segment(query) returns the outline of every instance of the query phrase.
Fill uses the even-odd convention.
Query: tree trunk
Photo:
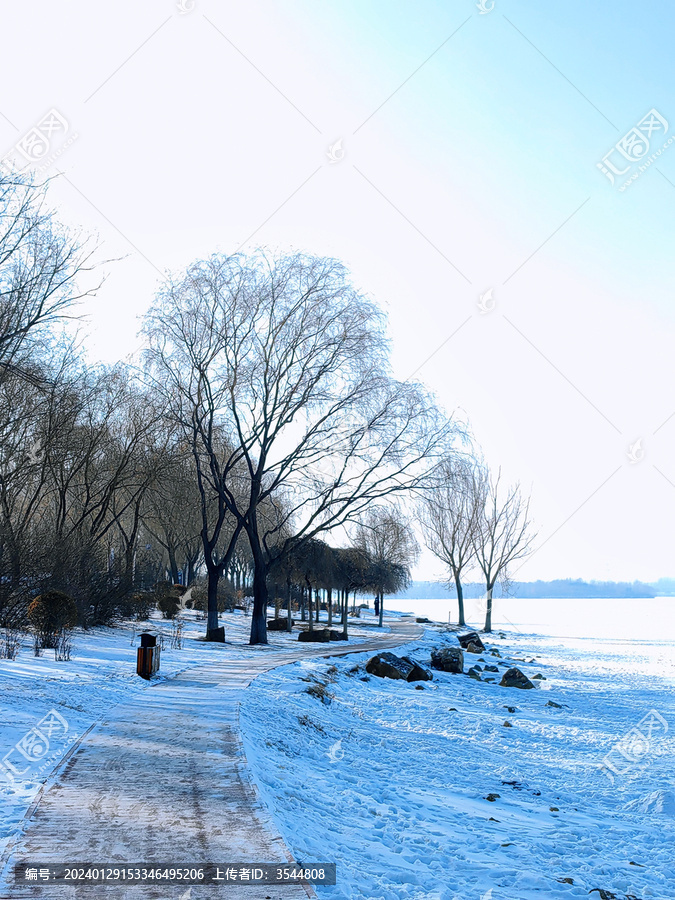
[[[311,633],[314,629],[313,624],[314,626],[313,613],[312,589],[308,580],[307,584],[308,606],[308,612],[309,630]]]
[[[379,596],[379,627],[383,627],[383,599],[384,595],[382,591],[380,591]]]
[[[327,593],[328,622],[329,629],[332,625],[332,620],[333,616],[332,615],[333,611],[332,604],[332,588],[329,587]]]
[[[172,582],[174,584],[178,583],[179,579],[177,562],[174,548],[170,544],[167,549],[170,567]]]
[[[255,519],[252,524],[247,527],[247,534],[249,538],[254,563],[253,580],[253,605],[250,638],[250,645],[268,644],[267,637],[266,620],[268,601],[267,574],[267,566],[257,530]]]
[[[213,641],[219,640],[218,624],[217,593],[220,576],[220,571],[218,567],[209,567],[208,572],[207,605],[207,618],[206,641]]]
[[[306,618],[306,611],[305,594],[304,587],[300,584],[300,599],[301,621],[305,622]]]
[[[319,588],[316,588],[315,591],[316,616],[315,622],[316,620],[317,624],[320,620],[320,592]]]
[[[190,586],[194,580],[195,576],[195,560],[192,558],[188,558],[187,565],[187,585],[185,586]]]
[[[348,608],[348,593],[345,589],[342,593],[342,620],[343,634],[346,639],[348,636],[348,626],[347,622]]]
[[[286,591],[287,613],[287,629],[290,633],[292,630],[292,614],[291,591],[291,578],[289,573],[286,580]]]
[[[492,629],[492,598],[493,586],[487,586],[487,593],[486,616],[484,631],[487,633],[491,633]]]
[[[463,591],[460,578],[459,573],[455,573],[454,577],[456,588],[458,601],[459,615],[459,619],[458,623],[461,627],[466,625],[465,618]]]

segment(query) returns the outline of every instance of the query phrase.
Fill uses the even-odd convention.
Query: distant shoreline
[[[495,586],[493,595],[495,599],[507,598],[524,599],[640,599],[662,597],[675,597],[675,579],[661,579],[656,583],[632,582],[588,582],[577,579],[562,579],[553,581],[515,582],[511,585],[508,593],[504,595],[499,584]],[[414,600],[441,599],[456,600],[457,592],[441,582],[429,581],[414,581],[407,590],[391,595],[390,602],[401,599]],[[485,585],[473,582],[462,586],[465,600],[482,598],[485,594]]]

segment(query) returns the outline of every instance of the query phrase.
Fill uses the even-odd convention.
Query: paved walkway
[[[239,706],[244,688],[261,673],[303,658],[331,656],[396,647],[420,636],[422,629],[409,620],[391,625],[391,633],[360,644],[303,645],[289,653],[261,647],[244,659],[228,658],[225,649],[222,663],[198,666],[145,692],[141,698],[115,707],[110,716],[89,732],[24,823],[24,832],[12,850],[10,864],[20,861],[130,865],[134,863],[179,865],[202,863],[294,862],[291,855],[260,800],[248,767],[239,734]],[[148,886],[124,885],[97,886],[13,885],[0,894],[0,900],[7,898],[109,898],[113,900],[214,900],[216,894],[229,898],[285,900],[315,896],[311,889],[300,886],[176,886],[149,882]]]

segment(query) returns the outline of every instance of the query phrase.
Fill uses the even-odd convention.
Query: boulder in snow
[[[482,641],[477,632],[468,632],[468,633],[457,636],[460,646],[470,652],[482,653],[486,649]],[[478,649],[470,649],[468,645],[472,644]]]
[[[517,667],[512,667],[505,672],[500,682],[500,686],[511,687],[522,689],[530,689],[534,688],[534,684]]]
[[[303,642],[330,642],[330,631],[323,629],[315,629],[311,631],[309,630],[301,631],[298,635],[298,641]]]
[[[390,652],[383,652],[373,657],[367,662],[366,667],[367,672],[378,677],[383,677],[400,680],[407,680],[409,675],[413,670],[413,666],[411,662],[403,659]]]
[[[447,672],[460,674],[463,672],[464,660],[462,648],[452,647],[451,648],[433,649],[431,653],[431,667],[435,669]]]
[[[424,666],[419,663],[415,660],[409,657],[402,657],[403,661],[410,663],[412,665],[412,669],[407,677],[407,682],[420,681],[431,681],[433,677],[430,671]]]

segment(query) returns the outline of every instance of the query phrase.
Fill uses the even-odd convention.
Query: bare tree
[[[394,506],[388,507],[373,507],[362,517],[357,529],[355,543],[369,559],[368,580],[375,593],[378,604],[379,626],[383,626],[383,606],[385,593],[393,593],[408,586],[411,578],[410,570],[419,556],[419,547],[411,526]]]
[[[440,468],[440,483],[435,484],[433,489],[424,493],[418,505],[419,518],[424,541],[429,550],[448,568],[450,581],[455,585],[458,601],[458,622],[460,626],[466,625],[462,583],[462,575],[475,559],[475,534],[485,501],[481,472],[474,462],[453,455],[442,461]]]
[[[334,554],[336,560],[335,569],[335,581],[341,595],[341,612],[343,635],[344,639],[348,639],[348,609],[349,593],[353,591],[355,598],[358,591],[367,589],[370,560],[367,554],[360,547],[336,548]]]
[[[531,529],[532,524],[529,515],[529,498],[524,501],[518,484],[508,488],[503,496],[501,490],[501,468],[495,479],[483,471],[481,492],[484,498],[476,527],[473,532],[473,545],[476,559],[486,582],[486,617],[484,630],[489,633],[492,629],[492,596],[494,586],[498,578],[508,584],[508,566],[514,561],[528,554],[535,536]]]
[[[143,524],[154,539],[165,550],[173,583],[179,582],[179,569],[187,568],[186,585],[190,584],[194,578],[195,568],[202,551],[201,542],[201,531],[200,498],[192,458],[185,446],[174,445],[169,447],[157,467],[157,476],[148,495],[143,514]]]
[[[35,365],[36,350],[47,337],[55,322],[71,317],[74,304],[95,292],[96,288],[84,289],[77,286],[81,275],[93,271],[95,248],[60,226],[46,202],[47,183],[38,183],[31,177],[19,174],[9,174],[0,168],[0,379],[12,372],[38,385],[46,374]]]
[[[382,313],[351,285],[344,267],[334,260],[297,255],[273,258],[260,252],[251,258],[218,256],[192,265],[183,279],[167,283],[145,324],[158,387],[166,391],[167,405],[192,443],[193,454],[224,512],[231,514],[235,529],[247,532],[254,563],[251,643],[266,643],[267,572],[276,554],[354,519],[379,498],[409,491],[427,475],[454,428],[437,410],[432,398],[417,384],[397,382],[389,376]],[[259,513],[262,503],[283,500],[276,521],[261,522]],[[220,428],[227,437],[229,452],[217,452],[213,437]],[[279,541],[293,521],[292,537]]]

